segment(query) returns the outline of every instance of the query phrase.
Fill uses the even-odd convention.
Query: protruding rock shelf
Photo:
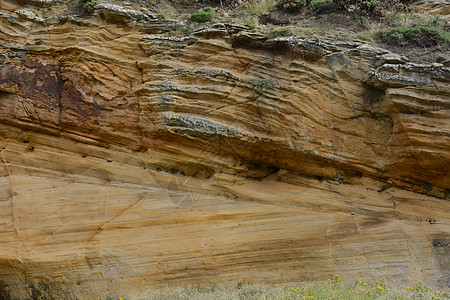
[[[450,216],[450,69],[408,63],[406,58],[365,43],[287,38],[270,39],[241,25],[217,24],[185,34],[183,21],[156,20],[152,14],[100,3],[93,15],[74,15],[66,2],[44,1],[20,2],[1,0],[0,13],[0,299],[25,299],[40,296],[56,299],[103,299],[129,296],[151,286],[217,283],[241,279],[273,281],[324,280],[333,274],[371,278],[382,276],[401,281],[419,281],[438,286],[449,286]]]

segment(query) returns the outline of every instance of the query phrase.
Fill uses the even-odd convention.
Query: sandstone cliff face
[[[431,0],[417,0],[413,2],[411,7],[412,11],[419,12],[424,12],[431,15],[438,16],[445,19],[450,20],[450,3],[447,2],[449,1]]]
[[[450,69],[406,63],[406,58],[364,43],[284,38],[270,39],[245,27],[220,23],[185,34],[185,24],[171,20],[156,20],[148,13],[100,3],[94,15],[78,16],[66,13],[69,4],[36,0],[27,5],[1,0],[0,17],[0,298],[102,299],[127,296],[142,291],[148,285],[213,283],[236,280],[245,276],[251,281],[324,280],[333,274],[371,278],[381,276],[442,286],[450,285],[449,230],[450,145],[449,141]]]

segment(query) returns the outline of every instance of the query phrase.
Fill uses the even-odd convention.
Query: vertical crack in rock
[[[376,276],[373,271],[373,267],[370,264],[367,256],[365,243],[364,240],[358,220],[357,221],[355,217],[354,219],[356,220],[354,221],[358,232],[361,243],[361,254],[363,255],[366,265],[367,270],[371,271],[370,272],[370,276],[375,277],[377,277]]]

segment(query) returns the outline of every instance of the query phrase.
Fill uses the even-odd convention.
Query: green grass
[[[269,37],[272,38],[272,37],[287,36],[293,35],[293,32],[291,28],[289,27],[278,27],[280,28],[275,28],[269,33]]]
[[[387,12],[385,15],[385,21],[389,26],[394,27],[405,27],[407,28],[419,26],[428,26],[443,27],[448,25],[448,21],[438,16],[432,17],[428,15],[416,14],[412,13],[392,12]]]
[[[192,14],[191,17],[192,20],[198,22],[205,22],[210,21],[216,17],[216,12],[213,8],[209,7],[205,7],[201,12]]]
[[[332,4],[327,0],[313,0],[309,3],[309,7],[314,10],[318,9],[318,8],[326,6]]]
[[[442,28],[431,26],[418,26],[416,27],[407,28],[403,27],[398,27],[387,29],[377,31],[374,35],[374,38],[386,41],[387,42],[401,44],[413,44],[421,46],[431,46],[441,44],[445,44],[450,42],[450,32],[446,31]]]
[[[295,33],[292,27],[288,26],[276,27],[278,26],[273,26],[269,24],[270,25],[268,25],[261,29],[261,33],[265,35],[268,38],[272,38],[284,36],[291,36],[295,35]]]
[[[274,10],[277,4],[277,0],[255,0],[257,1],[250,2],[247,9],[250,14],[253,15],[259,15]]]
[[[367,282],[359,278],[344,282],[339,275],[335,275],[333,278],[326,282],[272,284],[256,283],[248,282],[245,278],[234,284],[199,287],[171,287],[161,290],[156,290],[148,289],[142,296],[131,299],[140,300],[163,300],[186,299],[205,300],[209,299],[246,300],[269,299],[285,300],[296,299],[314,299],[323,300],[328,299],[363,300],[383,299],[387,300],[396,299],[412,299],[417,300],[450,299],[447,290],[424,286],[420,282],[412,285],[402,285],[391,283],[383,277],[374,282]]]

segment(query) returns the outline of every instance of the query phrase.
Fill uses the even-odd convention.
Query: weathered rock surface
[[[411,7],[410,7],[412,11],[420,13],[425,13],[443,18],[450,20],[450,2],[446,0],[442,1],[443,0],[415,0],[417,1],[413,1]]]
[[[449,225],[450,151],[450,68],[408,64],[406,58],[360,42],[337,42],[289,38],[269,38],[243,27],[220,23],[185,34],[186,24],[171,20],[155,20],[152,14],[100,4],[94,15],[63,14],[71,5],[52,1],[34,1],[26,5],[0,0],[0,298],[106,299],[139,293],[148,285],[231,282],[245,276],[250,280],[324,280],[333,274],[371,278],[382,276],[443,286],[450,285],[450,229]]]

